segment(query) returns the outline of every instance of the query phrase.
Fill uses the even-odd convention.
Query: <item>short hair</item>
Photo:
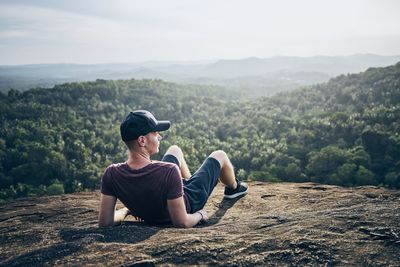
[[[133,139],[135,140],[131,140],[123,143],[125,143],[125,144],[128,148],[130,150],[134,149],[137,139]]]

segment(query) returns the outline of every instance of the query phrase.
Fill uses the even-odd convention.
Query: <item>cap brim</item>
[[[164,131],[169,129],[171,125],[170,121],[158,121],[158,123],[156,127],[155,128],[156,131]]]

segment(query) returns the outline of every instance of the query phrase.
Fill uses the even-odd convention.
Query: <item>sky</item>
[[[396,0],[211,0],[27,0],[0,0],[0,65],[51,63],[78,63],[87,64],[154,61],[196,61],[226,59],[239,59],[251,57],[267,58],[277,56],[298,56],[305,57],[318,55],[339,56],[359,54],[400,55],[400,1]]]

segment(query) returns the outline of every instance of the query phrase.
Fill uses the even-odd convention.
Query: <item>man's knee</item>
[[[183,153],[180,147],[176,145],[171,145],[173,146],[170,146],[167,150],[165,154],[169,154],[174,156],[178,159],[179,163],[180,163],[183,157]]]
[[[176,145],[173,145],[168,148],[166,153],[169,154],[181,154],[182,152],[181,148],[180,147]]]
[[[226,153],[222,150],[218,150],[213,152],[212,152],[209,157],[211,157],[215,159],[220,163],[221,167],[223,167],[226,163],[228,161],[228,157]]]

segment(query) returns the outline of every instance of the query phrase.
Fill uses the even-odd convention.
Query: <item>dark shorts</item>
[[[191,209],[191,213],[195,212],[202,209],[205,205],[214,188],[218,182],[221,168],[219,161],[211,157],[208,157],[203,163],[197,171],[187,180],[183,179],[183,184],[184,192],[188,199]],[[166,154],[161,161],[175,163],[179,168],[179,162],[176,157],[170,154]]]

